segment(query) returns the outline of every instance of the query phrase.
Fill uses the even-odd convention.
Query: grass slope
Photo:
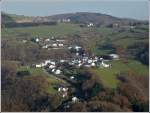
[[[119,81],[117,80],[116,75],[121,72],[126,72],[131,71],[137,73],[137,75],[148,75],[148,67],[144,65],[137,61],[132,60],[128,60],[130,61],[126,64],[124,63],[120,60],[118,60],[109,62],[108,63],[112,64],[112,68],[99,68],[97,69],[93,68],[92,71],[95,72],[98,77],[100,77],[100,78],[105,86],[111,88],[116,88]]]
[[[48,83],[48,87],[45,89],[48,93],[53,94],[57,93],[57,91],[54,87],[54,85],[59,84],[64,82],[57,79],[54,77],[52,76],[54,75],[51,75],[46,72],[41,68],[32,68],[24,66],[21,67],[17,70],[20,71],[25,71],[26,70],[30,72],[31,76],[46,76],[47,78]]]
[[[31,27],[27,27],[11,28],[6,28],[2,29],[2,37],[19,37],[20,35],[24,36],[22,34],[26,33],[28,36],[33,37],[37,36],[42,37],[58,36],[62,36],[64,35],[77,33],[87,28],[83,28],[83,29],[78,26],[80,25],[75,24],[63,23],[59,23],[59,24],[51,26],[46,25]]]

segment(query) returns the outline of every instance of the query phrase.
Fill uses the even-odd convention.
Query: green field
[[[105,86],[111,88],[116,88],[119,81],[118,81],[116,77],[117,73],[122,72],[126,72],[131,71],[137,73],[137,75],[141,76],[148,75],[149,71],[147,66],[144,65],[137,61],[131,60],[129,60],[128,64],[123,63],[121,60],[113,60],[115,61],[111,61],[107,63],[112,64],[112,67],[110,68],[97,68],[99,69],[93,68],[92,71],[96,73],[97,76],[99,76]]]
[[[134,32],[129,31],[131,30],[127,30],[120,32],[112,28],[109,28],[101,26],[102,27],[97,28],[97,31],[101,34],[103,34],[103,36],[98,38],[97,42],[96,40],[97,46],[96,44],[91,47],[92,52],[96,54],[96,55],[100,55],[114,53],[113,51],[112,53],[112,48],[108,49],[98,49],[98,46],[101,46],[105,44],[111,44],[116,47],[119,46],[124,48],[125,49],[132,45],[136,43],[144,43],[148,42],[148,33],[147,35],[145,30],[144,30],[140,27],[141,28],[136,28],[133,30]],[[144,29],[147,29],[148,27],[149,26],[144,26]]]
[[[31,68],[27,66],[23,66],[19,68],[18,71],[22,71],[26,70],[30,72],[30,74],[35,76],[42,75],[46,75],[47,77],[48,74],[44,72],[42,68]]]
[[[27,37],[25,36],[33,37],[37,36],[42,37],[59,36],[64,36],[64,35],[77,33],[81,31],[86,30],[86,28],[80,28],[78,24],[62,23],[60,23],[56,25],[50,25],[52,26],[45,25],[30,27],[26,27],[10,28],[6,28],[2,29],[2,37]]]
[[[52,75],[51,75],[46,72],[41,68],[32,68],[25,66],[23,66],[19,68],[18,71],[25,71],[26,70],[30,72],[31,76],[46,76],[47,78],[48,83],[48,87],[46,89],[47,92],[53,94],[57,93],[57,91],[54,87],[54,85],[59,84],[64,82],[57,79]]]

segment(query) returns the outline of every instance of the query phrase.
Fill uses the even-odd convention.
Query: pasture
[[[57,93],[57,89],[54,88],[55,85],[62,83],[64,83],[64,81],[60,80],[59,80],[55,77],[52,75],[51,75],[45,71],[43,70],[45,69],[39,68],[34,68],[26,66],[23,66],[19,68],[18,71],[29,71],[31,76],[45,76],[47,80],[48,85],[49,86],[45,89],[47,93],[53,94]]]
[[[139,76],[143,76],[148,75],[149,71],[147,66],[144,65],[137,61],[133,60],[129,60],[128,63],[125,63],[120,60],[116,60],[107,62],[108,64],[112,64],[112,67],[110,68],[94,68],[90,70],[95,73],[97,77],[98,76],[101,79],[104,85],[105,86],[111,88],[116,88],[118,83],[120,82],[117,79],[117,74],[123,72],[131,72],[129,71],[136,73],[138,77]]]
[[[43,37],[59,36],[61,37],[65,35],[73,34],[78,33],[81,31],[86,30],[86,28],[80,28],[78,24],[64,23],[59,23],[56,25],[43,25],[31,27],[26,27],[10,28],[3,28],[2,31],[2,37],[9,37],[7,38],[12,37],[36,37],[34,36]]]

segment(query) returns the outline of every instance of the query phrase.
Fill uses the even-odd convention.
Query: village
[[[2,7],[1,14],[1,98],[1,111],[4,112],[149,112],[149,31],[149,26],[148,3],[146,0],[127,0],[123,2],[115,0],[54,0],[1,0]]]
[[[62,39],[57,39],[53,37],[50,38],[52,39],[48,38],[44,40],[45,41],[38,39],[40,38],[36,38],[35,41],[37,43],[40,45],[43,45],[42,47],[44,49],[49,49],[47,50],[54,49],[67,49],[71,52],[76,54],[75,55],[74,58],[60,59],[61,60],[53,59],[48,59],[38,64],[35,64],[35,67],[38,68],[43,68],[47,67],[52,70],[51,71],[51,72],[58,75],[62,73],[61,72],[64,70],[59,70],[64,67],[60,64],[66,63],[71,66],[75,66],[77,68],[86,67],[90,68],[91,67],[110,68],[111,68],[111,64],[107,64],[106,62],[113,59],[117,60],[119,59],[119,55],[115,54],[109,54],[106,59],[106,56],[105,58],[97,56],[90,56],[85,54],[82,47],[77,45],[71,45],[73,46],[67,45],[66,40]],[[44,45],[42,44],[46,44]],[[50,43],[47,43],[48,42]],[[60,65],[62,66],[59,66]]]
[[[53,49],[57,51],[57,49],[66,49],[72,53],[73,55],[74,53],[74,58],[58,59],[47,59],[39,63],[31,65],[35,68],[41,68],[48,72],[48,73],[53,75],[61,79],[64,79],[68,81],[73,82],[76,80],[76,77],[74,76],[73,75],[68,77],[63,75],[64,74],[64,70],[67,68],[66,65],[70,67],[73,67],[77,69],[82,68],[98,68],[102,69],[104,68],[108,68],[108,69],[112,67],[112,65],[108,63],[108,61],[113,60],[119,60],[119,55],[115,54],[110,54],[104,57],[102,56],[94,56],[96,55],[91,56],[87,55],[84,51],[83,47],[82,47],[78,45],[70,45],[66,42],[68,41],[64,39],[57,38],[53,36],[53,37],[48,38],[44,39],[40,38],[35,38],[34,41],[36,43],[43,49],[45,49],[49,50]],[[69,90],[72,90],[72,88],[65,86],[62,85],[57,87],[58,91],[62,98],[64,98],[68,97],[69,93],[68,95]],[[74,103],[80,101],[81,99],[75,95],[73,96],[72,97],[72,103]],[[64,107],[69,107],[68,105]]]
[[[53,50],[57,51],[58,50],[66,50],[70,52],[73,56],[74,57],[68,58],[70,57],[63,59],[59,59],[55,58],[51,59],[46,59],[40,62],[36,63],[32,65],[35,68],[41,68],[50,74],[60,79],[62,79],[70,83],[71,83],[71,85],[67,86],[68,85],[61,85],[57,86],[57,91],[60,96],[65,99],[69,97],[72,97],[68,101],[61,105],[66,109],[69,108],[71,104],[84,100],[79,96],[75,94],[71,94],[70,96],[70,92],[74,92],[75,88],[74,90],[72,83],[76,82],[76,76],[73,75],[69,76],[65,76],[65,71],[63,70],[69,69],[66,67],[72,67],[76,69],[85,68],[95,68],[103,70],[103,69],[107,69],[109,70],[113,66],[109,61],[115,60],[119,60],[119,55],[115,53],[113,53],[105,55],[100,56],[92,55],[87,54],[82,46],[77,44],[70,44],[66,38],[52,36],[43,38],[44,37],[34,36],[36,37],[32,38],[32,42],[38,44],[41,49],[44,49],[49,51]],[[86,24],[81,24],[78,26],[82,27],[85,27],[90,28],[95,27],[95,24],[91,22],[90,22]],[[59,18],[58,23],[68,23],[72,20],[70,19],[60,19]],[[114,23],[111,27],[116,28],[120,27],[118,23]],[[136,27],[132,26],[129,26],[125,28],[128,29],[133,29]],[[23,43],[27,43],[27,40],[23,40]]]

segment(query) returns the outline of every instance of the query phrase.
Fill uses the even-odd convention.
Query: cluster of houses
[[[59,88],[58,86],[58,91],[64,99],[66,97],[68,96],[69,88],[67,87],[60,86]],[[75,96],[73,96],[71,100],[73,103],[74,103],[80,100]]]
[[[93,27],[94,25],[95,24],[91,22],[87,24],[87,27]]]
[[[73,66],[77,68],[86,67],[88,68],[93,67],[108,68],[112,67],[111,66],[111,64],[105,63],[109,60],[103,59],[105,58],[94,56],[96,57],[81,56],[76,57],[78,58],[73,58],[69,60],[66,60],[62,59],[55,61],[57,60],[46,60],[40,63],[35,65],[36,68],[44,68],[50,72],[56,75],[58,75],[62,74],[63,70],[64,67],[63,66],[64,61],[66,63],[68,63],[68,65]],[[116,54],[111,54],[109,55],[112,59],[116,60],[119,59],[119,56]],[[74,76],[72,76],[69,78],[73,80],[74,78]],[[76,50],[77,48],[77,51],[80,46],[77,46]],[[59,65],[62,64],[61,66]]]
[[[90,22],[85,24],[80,24],[80,27],[94,27],[95,26],[94,23]]]
[[[82,47],[80,46],[74,45],[76,46],[69,46],[68,48],[71,52],[76,54],[76,56],[79,56],[81,51],[82,51]]]
[[[78,68],[83,67],[89,67],[87,68],[94,67],[101,67],[102,69],[102,67],[106,68],[111,67],[111,65],[106,63],[105,62],[107,61],[102,58],[99,58],[95,56],[96,57],[90,57],[84,56],[84,57],[72,60],[73,61],[69,62],[69,65],[72,65]]]
[[[35,37],[35,42],[39,44],[43,49],[49,49],[47,50],[54,49],[61,49],[65,47],[66,45],[66,40],[62,39],[56,39],[55,37],[51,37],[49,38],[44,39],[36,38]]]
[[[59,76],[63,75],[63,69],[67,68],[62,64],[66,63],[71,66],[78,68],[84,67],[89,68],[95,67],[106,68],[110,68],[111,66],[112,65],[107,63],[108,59],[106,59],[102,57],[92,56],[93,57],[87,56],[84,54],[81,55],[79,55],[73,58],[63,59],[57,60],[59,59],[53,59],[55,60],[49,59],[44,61],[40,63],[35,65],[36,68],[42,68],[46,70],[47,72],[52,73]],[[58,87],[58,93],[63,97],[61,98],[66,98],[68,95],[69,88],[67,87],[66,87],[60,86],[62,87]],[[75,49],[77,53],[78,52],[83,48],[80,46],[79,46],[75,45],[77,46],[69,46],[68,49]],[[114,60],[118,60],[119,58],[120,57],[116,54],[112,54],[108,55],[110,57]],[[80,101],[80,99],[79,99],[75,96],[73,96],[71,100],[71,103],[74,103]],[[70,76],[69,80],[75,80],[75,76]],[[56,41],[63,42],[63,40],[62,40],[58,40]]]
[[[63,98],[67,97],[69,92],[69,88],[68,87],[60,86],[59,88],[58,86],[58,91],[60,95],[61,93],[62,98]],[[80,101],[78,100],[80,99],[75,96],[74,95],[71,99],[71,102],[74,103]]]
[[[56,62],[52,60],[45,60],[45,61],[35,65],[36,68],[45,68],[51,71],[52,73],[57,75],[61,74],[62,71],[58,68],[60,67],[57,67]]]
[[[47,50],[56,49],[66,49],[64,48],[71,50],[75,50],[77,56],[78,56],[80,51],[82,48],[82,47],[77,45],[73,45],[69,46],[68,41],[64,39],[60,38],[62,39],[54,37],[52,36],[53,37],[43,39],[37,38],[34,39],[34,42],[38,43],[43,49],[49,49]],[[25,43],[24,39],[23,42]]]
[[[122,30],[132,30],[136,28],[136,26],[134,25],[122,25],[118,23],[114,23],[111,25],[109,25],[110,27],[115,28],[120,28]]]
[[[60,23],[60,22],[67,23],[71,22],[71,19],[67,18],[69,19],[62,18],[64,19],[58,19],[57,22]]]
[[[62,96],[64,98],[68,96],[68,92],[69,88],[64,87],[60,87],[59,86],[58,91]]]

